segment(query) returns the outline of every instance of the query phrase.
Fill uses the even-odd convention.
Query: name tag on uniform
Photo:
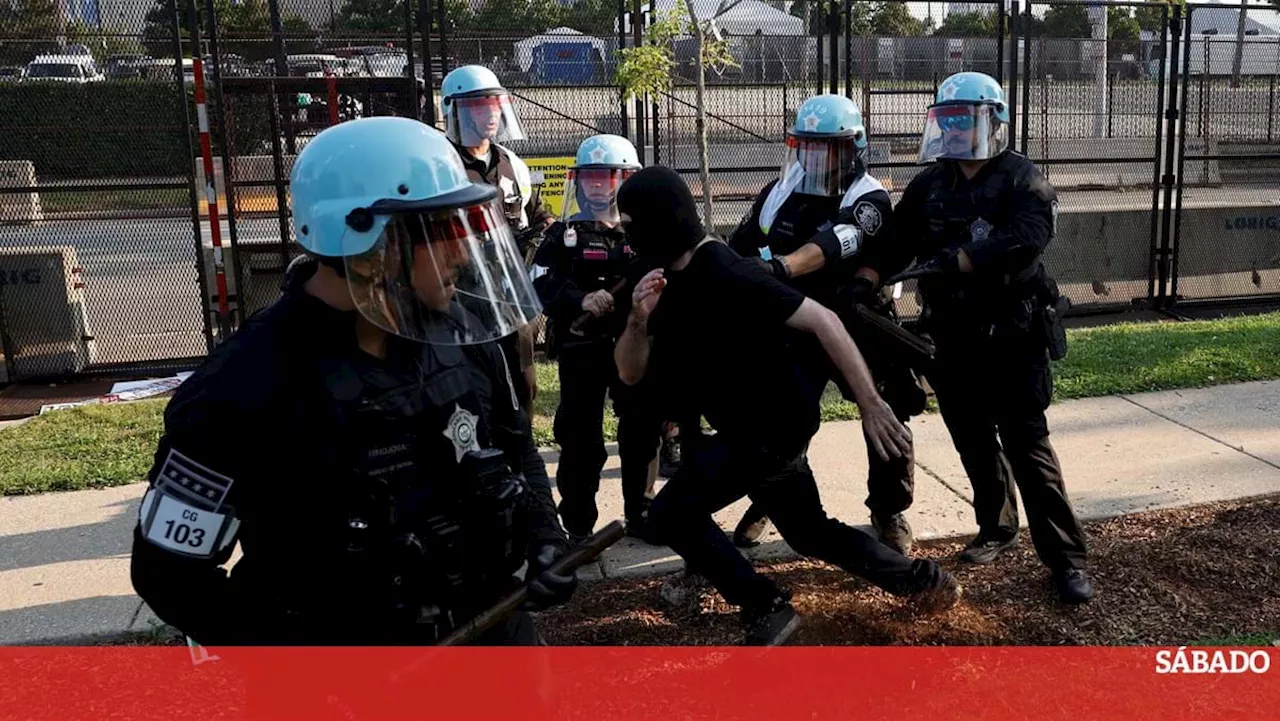
[[[598,249],[589,249],[583,249],[583,258],[587,260],[599,261],[608,260],[608,253],[606,250]]]
[[[227,515],[198,509],[170,495],[156,494],[152,498],[158,498],[146,537],[155,544],[178,553],[201,557],[212,556]]]

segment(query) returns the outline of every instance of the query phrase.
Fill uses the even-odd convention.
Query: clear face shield
[[[497,199],[479,204],[451,209],[391,214],[379,238],[368,252],[345,259],[347,281],[356,309],[378,328],[408,339],[441,345],[466,345],[491,341],[522,329],[542,310]]]
[[[788,134],[786,141],[786,153],[781,174],[782,179],[790,178],[797,181],[794,192],[810,195],[825,196],[840,196],[847,190],[846,181],[851,178],[858,156],[858,150],[855,137],[809,138]],[[799,179],[796,174],[803,174]]]
[[[501,143],[525,138],[509,94],[501,93],[451,99],[451,109],[447,118],[447,133],[450,138],[464,147],[477,147],[486,139],[492,142]]]
[[[960,104],[937,105],[929,108],[923,133],[918,162],[928,162],[939,158],[958,160],[985,160],[996,156],[1005,149],[1007,127],[995,117],[995,109],[988,104]]]
[[[569,221],[594,221],[615,226],[620,222],[616,199],[618,189],[624,181],[637,171],[631,169],[609,168],[578,168],[569,170],[565,193],[565,208],[562,216]]]

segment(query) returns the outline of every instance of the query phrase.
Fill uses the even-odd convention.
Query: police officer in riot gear
[[[555,220],[534,192],[528,167],[515,153],[501,143],[525,138],[509,93],[490,69],[477,65],[468,65],[453,69],[442,81],[442,105],[448,137],[457,149],[472,182],[494,186],[499,192],[499,200],[509,225],[516,234],[522,259],[536,248],[541,232]],[[533,366],[533,326],[503,340],[515,377],[517,393],[527,411],[531,411],[532,400],[536,393],[536,379]]]
[[[295,233],[308,258],[294,265],[282,297],[246,322],[177,391],[165,412],[165,427],[134,531],[132,585],[159,617],[199,643],[215,645],[365,645],[434,643],[509,592],[523,563],[536,609],[561,602],[572,594],[577,580],[548,570],[567,548],[545,472],[496,339],[518,331],[540,308],[493,188],[469,182],[460,158],[442,133],[414,119],[381,117],[349,121],[322,131],[302,150],[290,175]],[[538,644],[531,615],[519,610],[479,642],[486,644]],[[223,568],[238,541],[244,554],[228,574]]]
[[[891,199],[881,183],[867,172],[865,156],[869,143],[861,113],[855,102],[841,95],[821,95],[810,98],[798,110],[794,124],[787,134],[787,151],[780,178],[764,188],[730,239],[730,245],[741,255],[760,258],[774,276],[840,314],[871,368],[878,392],[891,405],[900,423],[923,411],[926,397],[913,370],[899,363],[862,335],[852,317],[854,304],[861,303],[889,317],[895,317],[892,301],[876,291],[872,273],[861,269],[862,249],[892,242]],[[912,548],[912,532],[903,512],[913,503],[913,452],[885,460],[868,448],[869,470],[867,507],[880,540],[906,555]],[[755,505],[744,516],[734,534],[738,545],[755,545],[768,521]],[[830,368],[824,353],[816,346],[811,359],[816,366]],[[832,379],[842,384],[840,374],[831,372]],[[845,397],[853,400],[847,388],[842,387]]]
[[[534,284],[549,320],[549,356],[558,358],[561,396],[555,419],[555,438],[562,449],[555,481],[562,499],[558,511],[571,538],[584,538],[591,534],[598,516],[595,500],[607,455],[602,434],[605,394],[611,395],[619,419],[618,440],[626,518],[629,534],[646,537],[649,499],[652,494],[650,468],[659,448],[661,425],[656,406],[645,397],[645,389],[628,387],[620,382],[612,353],[629,311],[630,290],[625,287],[636,271],[631,250],[619,223],[616,193],[622,182],[641,167],[636,150],[626,138],[607,134],[590,137],[580,145],[566,185],[564,220],[551,225],[533,263]]]
[[[979,532],[961,556],[972,563],[990,563],[1016,543],[1018,530],[1017,491],[1021,493],[1037,555],[1050,570],[1063,602],[1080,603],[1090,599],[1094,592],[1085,570],[1086,541],[1067,494],[1059,464],[1050,442],[1045,412],[1052,395],[1051,361],[1065,354],[1065,337],[1059,316],[1065,302],[1041,261],[1041,254],[1054,236],[1057,213],[1057,193],[1029,159],[1007,148],[1009,110],[1003,90],[991,76],[965,71],[945,79],[928,111],[920,150],[920,162],[933,162],[908,185],[894,212],[896,242],[870,264],[882,279],[898,273],[914,259],[924,306],[920,325],[937,343],[937,366],[929,377],[943,417],[972,484]]]

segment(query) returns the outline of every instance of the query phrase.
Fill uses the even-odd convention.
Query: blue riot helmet
[[[939,158],[957,160],[983,160],[995,157],[1007,147],[1007,130],[1010,119],[1008,104],[1003,89],[995,79],[985,74],[976,72],[961,72],[948,77],[938,88],[934,104],[929,107],[921,142],[919,162],[928,162]]]
[[[291,199],[296,239],[312,255],[340,259],[355,309],[376,326],[407,339],[445,345],[463,345],[491,341],[518,330],[542,311],[494,187],[470,182],[457,151],[440,131],[411,118],[370,116],[331,126],[314,137],[298,155],[291,173]]]
[[[593,221],[614,225],[620,221],[616,200],[618,188],[629,177],[642,167],[635,148],[629,140],[616,135],[602,134],[593,136],[582,142],[578,149],[573,166],[569,169],[565,192],[565,208],[562,216],[568,220]]]
[[[869,144],[861,112],[854,101],[841,95],[827,94],[812,97],[799,107],[793,126],[787,131],[785,156],[780,183],[798,193],[822,196],[841,196],[865,171],[865,154]]]
[[[457,68],[446,75],[442,82],[442,108],[446,121],[446,131],[449,138],[463,147],[479,147],[484,140],[500,143],[524,138],[509,92],[503,88],[495,74],[487,68],[477,65],[468,65]]]

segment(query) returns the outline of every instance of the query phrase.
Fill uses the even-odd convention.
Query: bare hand
[[[657,304],[666,282],[663,276],[663,269],[659,268],[647,273],[637,284],[633,292],[632,301],[633,314],[640,320],[647,319]]]
[[[910,431],[898,421],[890,407],[878,396],[873,404],[859,405],[862,426],[864,434],[881,459],[885,461],[904,456],[910,452],[912,439]]]
[[[614,301],[612,295],[606,290],[601,289],[593,292],[586,295],[582,302],[582,309],[596,316],[602,316],[612,311],[614,306]]]

